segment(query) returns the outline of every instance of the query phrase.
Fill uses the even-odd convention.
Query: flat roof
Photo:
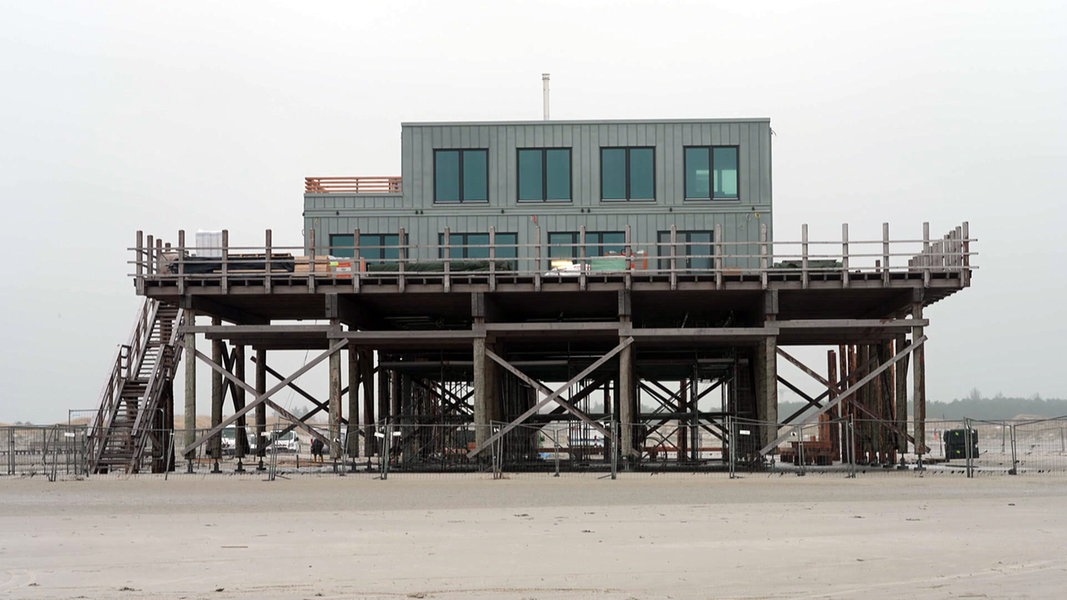
[[[701,124],[758,123],[769,123],[771,118],[765,117],[756,118],[718,118],[662,119],[610,119],[588,120],[531,120],[497,121],[402,122],[401,127],[472,126],[535,125],[591,125],[614,124]]]

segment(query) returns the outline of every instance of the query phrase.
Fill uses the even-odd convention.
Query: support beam
[[[224,393],[222,369],[211,372],[211,428],[217,427],[222,420]],[[221,340],[211,340],[212,362],[217,365],[222,365],[225,348],[225,342]],[[217,460],[222,458],[222,445],[221,434],[216,434],[211,440],[208,448],[210,456]],[[220,326],[222,321],[217,317],[212,317],[212,326]]]
[[[248,440],[246,432],[247,428],[246,417],[237,420],[235,439],[235,458],[243,458],[249,453]],[[232,361],[232,370],[236,378],[242,381],[246,380],[246,360],[245,346],[239,344],[233,348]],[[244,408],[246,401],[246,388],[233,386],[232,393],[233,406],[235,411]]]
[[[896,416],[898,429],[906,433],[908,418],[908,406],[907,381],[909,362],[909,357],[905,357],[894,366],[894,377],[896,389]],[[904,336],[898,336],[895,341],[895,351],[899,352],[909,344]],[[897,448],[903,453],[907,452],[907,435],[900,435]]]
[[[184,350],[188,357],[185,362],[184,401],[184,445],[188,447],[196,440],[196,362],[192,357],[196,352],[196,339],[195,334],[187,331],[184,336]],[[195,326],[196,311],[184,308],[183,322]],[[192,460],[194,455],[187,453],[185,459]]]
[[[619,353],[619,388],[618,392],[619,402],[619,419],[621,435],[620,450],[625,461],[634,461],[640,457],[639,451],[635,448],[634,439],[634,414],[636,406],[636,389],[635,378],[634,349],[632,344],[627,344]]]
[[[266,444],[266,405],[261,403],[256,407],[255,414],[256,446],[256,456],[262,459],[266,454],[265,448]],[[266,359],[267,351],[263,349],[257,349],[254,361],[256,368],[255,381],[256,395],[259,396],[266,392],[267,388],[266,383],[266,378],[267,370]],[[191,360],[188,362],[196,362]]]
[[[354,345],[349,345],[348,350],[348,421],[346,433],[346,442],[344,450],[345,455],[351,458],[358,457],[359,439],[359,389],[362,381],[360,365],[361,352]]]
[[[330,354],[329,361],[329,438],[330,458],[335,461],[342,458],[341,437],[342,395],[341,361],[342,357],[340,351]],[[339,320],[333,319],[330,324],[340,327]]]
[[[757,401],[756,414],[757,419],[760,423],[760,444],[767,444],[775,438],[778,423],[777,370],[777,345],[775,337],[767,337],[757,346],[756,369],[756,387],[755,392]]]
[[[487,356],[486,340],[483,336],[473,339],[473,355],[474,419],[476,448],[482,448],[488,440],[490,434],[489,429],[488,399],[489,394],[486,369]]]
[[[923,326],[915,326],[912,331],[912,336],[914,352],[913,381],[914,387],[913,391],[914,439],[914,450],[921,464],[923,454],[930,452],[925,443],[926,399],[925,372],[925,353],[921,342],[925,341],[924,330]],[[923,307],[922,301],[913,303],[912,310],[912,316],[916,319],[922,319]]]

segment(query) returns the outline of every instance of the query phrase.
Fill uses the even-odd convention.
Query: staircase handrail
[[[133,353],[127,366],[127,379],[135,379],[140,372],[141,366],[147,351],[150,346],[152,333],[154,329],[160,304],[156,299],[145,302],[141,312],[141,317],[133,329],[128,345]]]
[[[124,355],[123,350],[129,348],[121,344],[116,351],[116,355],[112,365],[111,373],[105,382],[100,398],[99,408],[90,425],[88,430],[86,455],[89,461],[91,470],[97,464],[104,445],[100,433],[107,430],[117,407],[121,393],[125,370],[124,357],[128,358],[128,354]]]
[[[128,339],[128,343],[119,346],[116,358],[112,365],[112,372],[101,393],[98,411],[89,430],[89,436],[87,440],[90,471],[95,469],[102,455],[106,445],[106,435],[112,424],[119,405],[124,382],[135,377],[144,358],[147,340],[149,340],[159,304],[157,300],[145,298],[138,312],[137,318]]]
[[[174,372],[181,358],[183,346],[178,343],[181,337],[180,331],[184,323],[184,311],[179,311],[173,321],[169,339],[161,342],[160,352],[146,386],[144,407],[139,407],[131,433],[134,450],[127,468],[127,472],[132,472],[141,459],[151,426],[151,418],[158,406],[158,402],[165,382],[173,379]],[[158,321],[159,315],[158,309],[155,313],[155,321]]]

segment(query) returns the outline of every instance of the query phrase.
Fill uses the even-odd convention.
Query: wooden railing
[[[800,240],[771,242],[767,225],[762,226],[757,240],[726,241],[723,226],[715,225],[712,241],[686,241],[673,225],[666,240],[646,241],[635,239],[628,225],[622,239],[608,243],[589,240],[584,227],[579,227],[578,241],[549,245],[540,226],[533,226],[532,243],[497,245],[494,227],[489,227],[488,243],[454,243],[447,227],[437,244],[413,244],[404,228],[398,229],[392,244],[382,246],[378,237],[368,245],[357,228],[352,231],[350,245],[329,248],[315,242],[314,229],[308,232],[308,246],[315,249],[314,258],[306,256],[306,247],[275,247],[268,229],[264,247],[228,246],[228,232],[222,232],[222,248],[185,247],[185,231],[179,231],[177,247],[138,232],[134,261],[138,290],[143,293],[144,280],[173,280],[182,292],[188,280],[218,280],[225,293],[232,276],[244,281],[261,276],[268,290],[273,281],[305,279],[312,288],[316,279],[349,280],[357,291],[362,279],[397,279],[403,289],[406,274],[422,279],[440,277],[446,291],[462,271],[484,270],[492,290],[498,275],[531,277],[537,290],[541,281],[578,281],[582,290],[590,277],[619,276],[664,277],[675,290],[681,278],[714,278],[715,288],[722,288],[725,280],[758,281],[765,290],[771,280],[797,281],[806,289],[813,280],[834,281],[847,289],[855,279],[860,286],[880,279],[887,287],[893,279],[921,279],[926,286],[934,279],[956,278],[968,287],[975,254],[966,222],[938,241],[930,239],[928,223],[923,225],[923,237],[890,240],[888,224],[883,224],[881,239],[850,239],[848,225],[843,225],[840,240],[810,241],[807,224],[802,226]]]
[[[401,177],[305,177],[305,194],[386,194],[401,193],[402,189]]]

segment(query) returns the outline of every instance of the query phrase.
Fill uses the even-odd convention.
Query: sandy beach
[[[223,599],[252,598],[513,598],[517,599],[814,598],[1059,598],[1067,581],[1066,478],[908,474],[766,476],[624,474],[614,481],[592,475],[522,475],[494,481],[488,476],[394,475],[382,482],[369,475],[303,475],[268,481],[261,475],[99,477],[50,483],[43,478],[0,478],[0,598],[86,598]]]

